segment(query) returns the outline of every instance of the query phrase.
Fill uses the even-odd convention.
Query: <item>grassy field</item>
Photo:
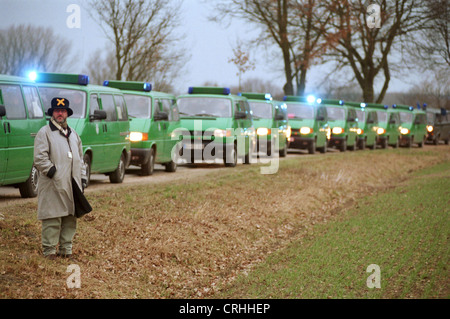
[[[112,191],[87,194],[94,210],[90,215],[80,219],[74,245],[81,276],[81,289],[67,288],[67,266],[73,262],[62,259],[51,261],[42,258],[40,243],[40,222],[36,220],[36,202],[0,207],[0,297],[5,298],[304,298],[371,298],[448,297],[448,219],[448,185],[450,153],[446,146],[438,147],[339,153],[313,156],[300,156],[282,161],[276,175],[261,175],[258,165],[244,165],[203,176],[194,183],[179,181],[155,185],[119,186]],[[381,289],[368,289],[364,284],[370,273],[365,272],[370,263],[381,267]],[[407,206],[399,207],[395,198],[404,200]]]
[[[446,162],[421,171],[410,179],[391,190],[359,199],[352,208],[345,210],[338,221],[316,227],[311,235],[294,242],[284,249],[270,256],[265,262],[257,266],[248,276],[241,276],[229,287],[215,297],[220,298],[366,298],[449,298],[449,245],[448,240],[450,233],[450,162]],[[380,290],[372,286],[368,288],[367,279],[374,271],[366,267],[374,264],[379,266]]]

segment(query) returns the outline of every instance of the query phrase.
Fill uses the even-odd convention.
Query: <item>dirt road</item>
[[[164,171],[164,166],[155,164],[155,169],[153,175],[149,176],[140,176],[140,168],[136,166],[131,166],[127,169],[125,178],[122,184],[111,184],[108,176],[101,174],[92,174],[91,177],[90,186],[86,189],[86,193],[101,190],[105,190],[116,187],[119,185],[131,185],[138,184],[161,183],[178,180],[187,180],[202,176],[220,170],[233,169],[224,167],[223,163],[218,161],[214,164],[207,164],[197,163],[192,165],[184,164],[179,165],[175,173],[169,173]],[[5,187],[0,187],[0,207],[20,202],[30,202],[37,201],[37,198],[25,199],[21,198],[18,188],[3,186]],[[304,151],[291,150],[288,154],[286,158],[291,158],[301,156],[322,156],[320,155],[309,155]],[[335,151],[330,151],[329,154],[331,154]]]

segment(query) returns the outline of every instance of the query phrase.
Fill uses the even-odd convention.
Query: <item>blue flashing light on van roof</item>
[[[210,94],[225,95],[229,95],[232,93],[231,92],[230,88],[224,87],[189,87],[188,92],[188,94]]]
[[[312,103],[314,103],[316,100],[315,96],[311,95],[308,95],[307,98],[307,102]]]
[[[74,74],[52,73],[36,73],[36,82],[56,83],[67,84],[72,84],[85,85],[85,86],[89,84],[89,76],[81,74]]]
[[[108,86],[114,88],[123,90],[140,91],[149,92],[152,90],[152,86],[150,83],[146,82],[126,81],[105,80],[103,84],[104,86]]]
[[[32,71],[28,73],[28,77],[30,80],[34,82],[35,80],[36,82],[37,77],[37,73],[34,71]]]
[[[366,107],[366,103],[360,103],[360,105],[363,109],[364,108]]]

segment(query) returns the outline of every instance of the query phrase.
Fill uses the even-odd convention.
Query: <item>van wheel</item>
[[[286,157],[287,153],[287,144],[285,144],[284,148],[281,150],[279,150],[279,157]]]
[[[388,144],[388,137],[385,138],[387,139],[383,139],[382,142],[381,148],[384,149],[386,149]]]
[[[22,198],[32,198],[37,196],[38,183],[39,177],[39,171],[33,166],[29,177],[26,182],[19,184],[19,190]]]
[[[236,144],[230,151],[229,156],[228,156],[225,154],[224,160],[226,168],[227,167],[235,167],[237,164],[237,155]],[[231,162],[227,162],[227,158],[231,159]]]
[[[86,174],[86,188],[88,187],[90,183],[91,165],[91,160],[89,155],[84,153],[83,160],[85,164]]]
[[[116,170],[109,175],[110,181],[112,183],[122,183],[124,179],[125,173],[125,158],[124,154],[121,154],[121,155],[118,167],[117,166]]]
[[[309,154],[315,154],[316,150],[316,143],[314,140],[309,144],[308,149]]]
[[[141,169],[141,173],[143,176],[147,176],[152,175],[154,171],[155,153],[154,148],[151,148],[150,153],[149,159],[147,162],[147,163],[142,164]]]
[[[171,161],[171,162],[165,164],[165,171],[168,172],[176,172],[177,168],[177,163],[175,161]]]
[[[364,139],[363,138],[360,142],[359,149],[361,150],[365,150],[366,144],[366,140]]]
[[[345,152],[347,149],[347,140],[344,139],[342,142],[342,144],[340,146],[340,152]]]
[[[329,143],[326,141],[325,141],[324,145],[321,149],[320,147],[320,153],[327,153],[328,149],[327,150],[328,146],[327,144]]]
[[[421,148],[422,148],[425,142],[425,136],[419,144],[418,142],[418,147]]]

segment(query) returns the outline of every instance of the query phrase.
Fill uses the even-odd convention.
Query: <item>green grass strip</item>
[[[446,162],[415,173],[411,179],[388,191],[358,200],[354,207],[347,210],[337,222],[317,225],[312,235],[291,244],[286,248],[268,257],[265,263],[258,266],[247,275],[239,277],[232,286],[224,288],[218,298],[273,298],[278,299],[301,298],[311,299],[320,298],[400,298],[449,298],[449,247],[448,240],[450,233],[450,163]],[[368,288],[367,279],[374,272],[367,272],[367,267],[372,264],[379,265],[381,288]]]

